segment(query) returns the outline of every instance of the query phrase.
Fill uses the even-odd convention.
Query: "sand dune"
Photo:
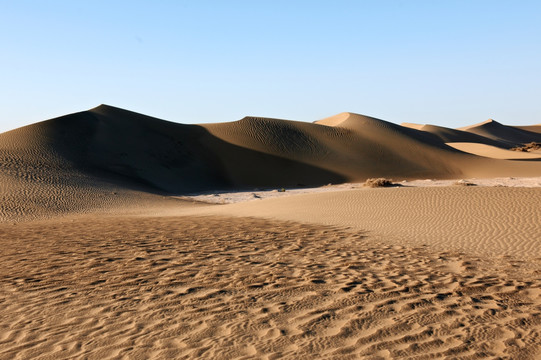
[[[501,176],[535,176],[541,173],[541,167],[537,164],[486,161],[485,159],[467,155],[445,144],[446,139],[432,133],[410,129],[382,120],[350,113],[345,113],[310,124],[265,118],[246,118],[237,122],[219,124],[201,125],[216,137],[233,144],[277,156],[290,158],[302,163],[318,166],[341,176],[348,181],[357,181],[372,177],[388,177],[397,179],[434,178],[447,178]],[[465,138],[474,139],[483,137],[464,132]],[[486,138],[485,143],[500,143]]]
[[[229,123],[194,125],[181,125],[105,105],[90,110],[73,114],[35,124],[0,135],[0,176],[28,183],[45,183],[52,186],[72,181],[82,187],[99,182],[114,185],[161,194],[182,193],[218,189],[260,187],[318,185],[351,181],[362,181],[370,177],[388,177],[400,179],[505,176],[536,176],[541,174],[541,164],[490,160],[462,152],[446,145],[449,140],[475,142],[483,137],[467,132],[435,130],[421,131],[393,124],[383,120],[350,113],[345,113],[312,123],[249,117]],[[537,134],[503,126],[513,133],[519,132],[524,135],[523,139],[534,139],[523,134]],[[484,144],[493,145],[500,140],[487,140]]]
[[[478,124],[465,127],[458,129],[476,134],[498,141],[506,143],[511,147],[521,144],[540,140],[539,132],[530,131],[517,127],[504,125],[494,120],[490,119],[486,121]]]
[[[436,139],[419,132],[408,131],[385,121],[354,114],[346,113],[337,117],[345,119],[337,125],[329,126],[324,120],[313,124],[262,118],[246,118],[237,122],[207,125],[202,125],[213,135],[230,143],[261,152],[295,160],[301,163],[317,166],[336,174],[340,174],[345,180],[359,180],[377,176],[401,176],[406,178],[419,177],[453,177],[460,173],[459,166],[453,166],[452,161],[443,166],[440,157],[461,158],[461,154],[447,147]]]
[[[507,150],[500,147],[492,146],[486,144],[471,142],[450,142],[446,144],[458,150],[466,152],[480,156],[492,158],[497,159],[509,159],[513,160],[532,159],[536,159],[541,160],[541,153],[537,152],[523,152]]]
[[[539,159],[539,153],[535,152],[529,153],[517,153],[508,149],[530,142],[537,142],[541,141],[541,127],[537,125],[529,126],[506,126],[491,119],[481,123],[459,129],[452,129],[439,126],[408,123],[403,123],[402,126],[428,132],[436,136],[448,145],[458,150],[475,155],[496,159],[518,160],[535,159]]]
[[[432,125],[420,125],[404,123],[403,122],[402,126],[411,127],[417,128],[417,130],[425,131],[435,135],[439,138],[445,143],[456,142],[460,142],[465,143],[465,142],[482,144],[504,148],[509,148],[508,143],[506,142],[496,140],[470,132]]]
[[[229,123],[194,125],[177,124],[105,105],[0,134],[0,359],[219,358],[307,359],[365,358],[369,359],[488,358],[538,359],[541,355],[541,187],[452,186],[424,187],[422,179],[452,179],[480,177],[541,176],[539,154],[508,151],[509,144],[540,141],[536,126],[512,127],[490,122],[461,130],[430,126],[402,126],[363,115],[344,113],[312,123],[252,117]],[[255,191],[249,201],[225,205],[213,205],[178,196],[198,192],[257,188],[304,187],[305,194],[260,200]],[[364,180],[370,176],[412,180],[401,187],[380,189],[362,188],[331,192],[311,192],[306,186]]]
[[[519,128],[519,129],[531,132],[537,133],[541,133],[541,124],[537,124],[539,125],[521,126],[514,126],[515,128]]]

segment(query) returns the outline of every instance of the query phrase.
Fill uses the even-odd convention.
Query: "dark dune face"
[[[462,129],[474,134],[482,136],[489,139],[503,143],[508,147],[512,147],[531,142],[538,142],[541,138],[540,133],[535,131],[537,127],[533,126],[531,128],[525,127],[519,127],[507,126],[491,119],[490,119],[482,123],[463,128]]]
[[[202,126],[178,124],[107,106],[101,106],[94,109],[42,122],[0,135],[0,150],[3,172],[30,178],[33,171],[44,172],[41,178],[48,179],[48,171],[57,172],[62,169],[65,177],[89,176],[116,183],[123,182],[135,187],[148,187],[153,190],[174,193],[251,186],[285,186],[310,185],[345,181],[344,177],[331,171],[280,156],[246,148],[226,142],[212,135]]]
[[[417,130],[362,115],[345,113],[313,123],[249,117],[234,122],[217,124],[187,125],[170,122],[105,105],[93,109],[64,116],[0,134],[0,174],[6,178],[54,185],[63,182],[85,185],[102,182],[153,192],[175,194],[198,191],[233,188],[305,186],[350,181],[361,181],[370,177],[391,177],[396,179],[427,178],[455,178],[467,175],[493,175],[497,167],[503,176],[518,171],[517,176],[521,174],[541,174],[539,162],[512,164],[508,161],[483,158],[459,151],[446,145],[446,141],[458,139],[501,145],[520,140],[541,141],[541,134],[498,124],[486,124],[462,131],[436,127]]]

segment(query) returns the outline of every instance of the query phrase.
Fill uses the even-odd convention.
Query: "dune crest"
[[[492,119],[480,123],[458,129],[483,136],[487,138],[505,143],[510,147],[530,142],[539,140],[539,133],[526,130],[519,127],[508,126],[500,123]]]
[[[451,142],[466,142],[502,147],[524,140],[541,142],[541,134],[489,121],[469,127],[464,131],[424,125],[419,129],[397,125],[377,118],[346,112],[312,123],[257,117],[246,117],[234,122],[194,125],[180,124],[106,105],[101,105],[92,109],[52,119],[0,134],[0,177],[4,184],[1,213],[6,217],[18,217],[18,203],[24,204],[36,214],[45,213],[49,207],[69,212],[70,206],[84,212],[86,207],[94,208],[102,201],[95,194],[142,192],[158,195],[175,194],[222,189],[248,189],[258,187],[298,187],[357,181],[382,177],[398,180],[423,178],[448,179],[467,177],[519,176],[541,176],[541,163],[530,155],[517,155],[510,158],[530,161],[498,160],[499,155],[487,156],[463,147],[458,149],[445,144]],[[61,196],[47,196],[64,187],[74,189]]]
[[[492,126],[490,125],[500,126],[504,126],[493,119],[490,118],[486,120],[475,124],[462,127],[457,129],[462,130],[468,131],[468,130],[486,126]]]
[[[352,115],[353,114],[348,112],[344,112],[336,115],[319,120],[315,121],[314,123],[327,126],[338,126]]]

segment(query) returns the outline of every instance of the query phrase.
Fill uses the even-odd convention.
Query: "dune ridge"
[[[506,148],[509,146],[508,142],[500,141],[480,135],[476,133],[472,132],[455,129],[448,128],[440,126],[432,125],[419,125],[414,127],[419,130],[428,132],[437,136],[445,143],[462,142],[477,143],[481,144],[494,146],[502,148]],[[411,124],[402,124],[403,126],[410,127],[413,125]]]
[[[223,189],[247,189],[259,187],[296,187],[360,181],[374,177],[388,177],[396,180],[432,178],[447,179],[470,177],[541,176],[541,162],[531,155],[502,156],[500,148],[479,151],[473,146],[456,148],[446,143],[458,140],[499,147],[519,139],[541,141],[541,134],[490,122],[471,127],[464,131],[424,125],[419,130],[371,117],[350,113],[343,113],[311,123],[266,118],[248,117],[235,122],[194,125],[178,124],[106,105],[101,105],[93,109],[52,119],[0,134],[0,175],[4,188],[0,195],[2,202],[0,213],[3,219],[23,218],[25,210],[30,217],[44,216],[52,209],[57,209],[56,213],[75,211],[83,212],[122,203],[122,198],[143,193],[157,196]],[[495,129],[492,136],[483,129],[488,126]],[[506,158],[532,161],[500,160]],[[508,129],[511,136],[505,137]]]
[[[540,134],[491,122],[463,131],[424,126],[421,130],[401,126],[379,119],[351,113],[345,113],[311,123],[265,118],[247,117],[241,120],[227,123],[192,125],[178,124],[106,105],[102,105],[93,109],[45,121],[0,135],[1,174],[27,177],[37,169],[61,170],[69,177],[87,176],[109,182],[130,183],[133,188],[169,193],[243,187],[317,185],[350,181],[361,181],[370,177],[400,177],[406,179],[429,177],[436,178],[483,177],[483,171],[491,167],[490,176],[497,172],[501,177],[518,171],[520,176],[530,173],[534,176],[541,174],[540,165],[501,161],[492,162],[447,146],[445,142],[480,142],[488,145],[499,146],[512,140],[540,141]],[[483,129],[488,125],[495,129],[492,136]],[[512,135],[504,138],[503,130]]]
[[[501,141],[507,143],[511,146],[524,143],[535,141],[539,140],[539,133],[526,130],[519,127],[506,126],[490,118],[489,120],[473,125],[461,128],[458,130],[463,130],[483,136],[497,141]]]

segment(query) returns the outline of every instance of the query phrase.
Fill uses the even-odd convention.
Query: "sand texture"
[[[479,143],[459,142],[450,142],[446,144],[459,150],[481,156],[499,159],[519,160],[530,159],[541,159],[541,152],[535,151],[529,152],[525,152],[515,151],[504,149],[494,146]]]
[[[511,358],[532,359],[540,355],[541,307],[539,271],[521,268],[512,261],[493,261],[454,251],[434,251],[429,248],[387,244],[362,232],[340,230],[330,227],[242,218],[193,217],[95,218],[5,225],[0,228],[2,252],[0,344],[0,358],[74,358],[96,359],[117,358],[391,358],[404,357],[420,359],[440,357],[480,358],[503,355]]]
[[[384,235],[391,242],[408,243],[417,246],[428,244],[441,250],[448,249],[492,256],[516,255],[521,258],[535,259],[536,265],[541,265],[541,188],[473,187],[457,186],[406,188],[368,189],[364,188],[346,191],[326,192],[285,197],[203,208],[195,211],[208,212],[221,215],[251,216],[254,214],[271,219],[290,220],[328,225],[334,225]]]
[[[344,113],[312,123],[253,117],[227,123],[183,125],[104,105],[93,109],[56,118],[0,134],[0,359],[413,359],[541,359],[541,155],[536,151],[517,152],[510,148],[541,140],[540,125],[510,126],[491,121],[460,129],[414,124],[399,125],[363,115]],[[373,189],[362,185],[367,178],[392,178],[394,187]]]

